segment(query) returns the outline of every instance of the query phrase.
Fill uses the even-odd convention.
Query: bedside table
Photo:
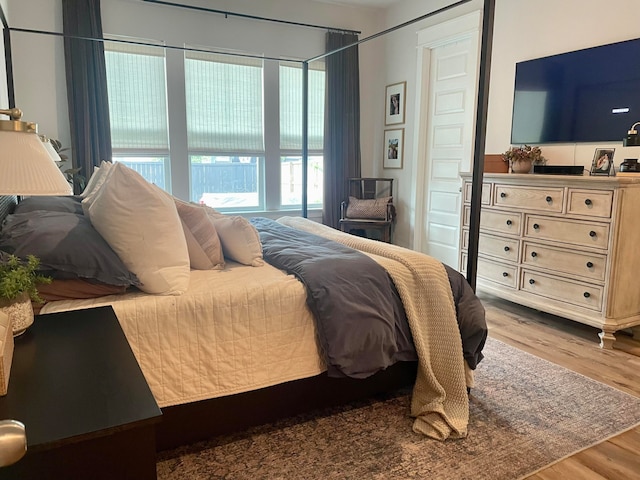
[[[14,465],[0,469],[0,479],[143,479],[156,479],[155,424],[161,420],[161,413],[111,307],[88,309],[37,316],[34,323],[22,336],[15,338],[15,347],[7,395],[0,398],[0,419],[14,419],[26,424],[27,454]]]

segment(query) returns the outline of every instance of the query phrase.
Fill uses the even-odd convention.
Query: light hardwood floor
[[[636,396],[640,397],[640,341],[633,340],[633,336],[618,332],[616,336],[616,348],[612,350],[599,349],[598,329],[507,302],[487,294],[479,293],[486,310],[490,336],[530,353]],[[627,480],[640,479],[640,426],[579,453],[529,477],[529,480],[603,480]]]

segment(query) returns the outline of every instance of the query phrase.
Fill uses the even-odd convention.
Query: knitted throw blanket
[[[466,436],[469,416],[469,405],[466,390],[465,374],[461,340],[456,318],[455,308],[449,280],[442,264],[431,257],[405,248],[347,234],[301,217],[281,217],[279,223],[333,240],[370,255],[389,272],[400,294],[408,319],[419,361],[418,372],[412,395],[411,414],[415,418],[413,430],[439,440],[462,438]]]

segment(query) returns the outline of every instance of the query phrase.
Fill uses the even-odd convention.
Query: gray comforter
[[[330,376],[347,376],[355,378],[365,378],[399,361],[417,360],[406,316],[397,290],[387,271],[367,255],[336,242],[313,234],[288,227],[266,218],[254,218],[250,221],[259,231],[265,260],[274,266],[296,276],[305,286],[307,291],[307,303],[315,318],[320,345]],[[465,358],[470,367],[474,369],[482,357],[481,352],[487,333],[483,307],[463,277],[453,269],[446,267],[454,296]]]

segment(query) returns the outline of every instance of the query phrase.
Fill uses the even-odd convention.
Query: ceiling
[[[380,8],[388,7],[398,2],[400,0],[315,0],[325,3],[330,3],[347,5]]]

